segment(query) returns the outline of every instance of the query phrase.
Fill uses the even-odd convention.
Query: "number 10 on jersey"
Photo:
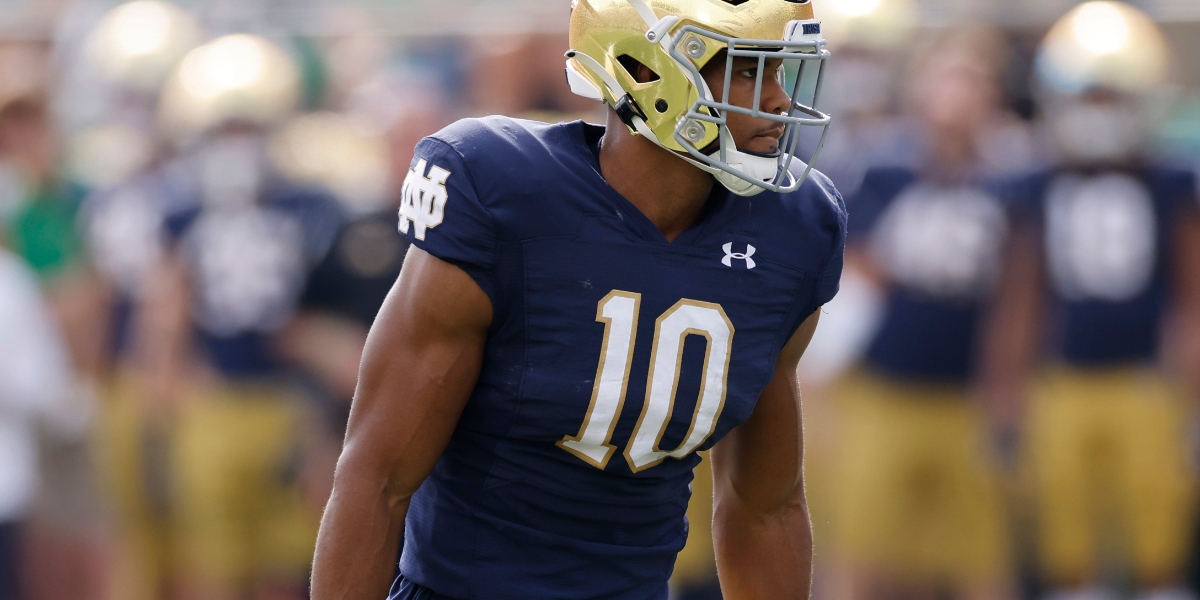
[[[623,454],[632,471],[637,472],[661,463],[667,457],[682,458],[695,450],[712,434],[725,403],[727,379],[734,328],[722,307],[718,304],[682,299],[656,319],[645,398],[640,416]],[[624,405],[633,358],[641,300],[641,294],[617,290],[610,293],[598,302],[596,320],[606,326],[591,400],[583,423],[577,435],[564,437],[557,445],[595,467],[603,469],[616,451],[611,439]],[[688,430],[679,446],[671,451],[659,448],[673,411],[679,383],[685,339],[693,334],[706,340],[699,394]]]

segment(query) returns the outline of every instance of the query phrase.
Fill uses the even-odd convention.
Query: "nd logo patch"
[[[435,165],[429,166],[426,160],[421,158],[407,175],[402,185],[402,200],[399,212],[399,231],[404,234],[408,234],[410,222],[414,229],[414,235],[417,240],[425,240],[426,231],[439,225],[443,221],[445,205],[448,197],[445,184],[451,173]]]

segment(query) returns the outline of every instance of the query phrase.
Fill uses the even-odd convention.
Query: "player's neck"
[[[606,133],[600,153],[601,171],[608,184],[627,199],[657,226],[667,240],[672,241],[697,221],[702,213],[715,181],[709,174],[691,165],[642,137],[631,134],[624,124],[610,110]]]

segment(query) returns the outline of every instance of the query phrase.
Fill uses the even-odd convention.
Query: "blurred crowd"
[[[382,32],[365,5],[329,3],[320,35],[158,0],[56,2],[53,33],[0,40],[0,600],[304,599],[317,523],[330,489],[366,333],[404,258],[395,212],[416,141],[461,117],[501,113],[548,121],[603,118],[603,108],[569,93],[562,72],[566,32],[393,34]],[[1197,452],[1194,402],[1200,389],[1200,214],[1194,170],[1200,163],[1199,61],[1178,47],[1200,33],[1200,25],[1161,27],[1128,3],[1088,2],[1041,28],[1002,29],[981,23],[927,26],[911,0],[814,0],[833,52],[820,106],[836,116],[827,140],[804,140],[846,199],[851,223],[844,280],[802,365],[809,498],[816,536],[817,599],[1005,598],[1195,600]],[[718,598],[711,546],[711,481],[702,467],[693,486],[692,529],[672,586],[678,599]]]

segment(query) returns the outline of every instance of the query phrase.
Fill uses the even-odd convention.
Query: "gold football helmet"
[[[266,127],[283,119],[298,105],[301,94],[301,76],[295,60],[283,47],[263,37],[245,34],[232,34],[215,39],[190,51],[181,61],[165,84],[160,110],[160,121],[177,139],[184,140],[230,121],[244,122]]]
[[[571,50],[567,53],[567,79],[574,93],[609,104],[633,133],[643,136],[707,172],[736,194],[750,196],[766,190],[788,192],[798,189],[811,170],[811,164],[823,143],[831,118],[815,108],[822,83],[825,62],[829,55],[819,22],[814,19],[810,0],[573,0],[570,27]],[[701,75],[701,70],[723,50],[727,64],[742,56],[759,60],[754,106],[738,106],[718,100]],[[784,123],[785,133],[776,155],[760,155],[738,150],[726,126],[726,114],[737,113]],[[761,111],[759,103],[764,77],[779,76],[791,98],[791,108],[781,115]],[[794,158],[802,127],[819,127],[820,141],[807,162]],[[649,68],[657,76],[652,81],[638,82],[626,66],[633,60]],[[767,59],[783,59],[782,73],[767,73],[763,66]],[[723,100],[727,95],[734,70],[726,68]],[[794,163],[804,168],[797,176]]]
[[[1080,5],[1060,19],[1048,33],[1039,50],[1036,67],[1039,83],[1050,91],[1060,93],[1082,93],[1094,88],[1107,88],[1118,92],[1138,94],[1165,82],[1171,55],[1168,43],[1159,26],[1148,16],[1129,4],[1108,0],[1094,0]]]
[[[1164,34],[1157,24],[1141,11],[1127,4],[1110,0],[1092,0],[1075,7],[1053,26],[1042,43],[1035,63],[1038,98],[1055,141],[1067,160],[1078,163],[1104,163],[1126,160],[1140,152],[1148,141],[1154,126],[1153,102],[1164,92],[1171,66],[1171,50]]]
[[[201,28],[198,22],[188,13],[174,4],[161,0],[135,0],[112,8],[88,35],[85,51],[85,58],[97,67],[110,80],[141,90],[151,92],[156,91],[180,59],[200,42]]]

